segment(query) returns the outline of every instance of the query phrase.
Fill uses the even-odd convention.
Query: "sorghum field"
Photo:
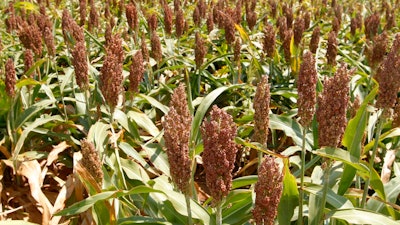
[[[2,0],[0,4],[0,158],[0,225],[57,224],[107,224],[240,225],[244,224],[317,225],[372,224],[391,225],[400,224],[400,35],[400,1],[396,0],[285,0],[24,0]]]

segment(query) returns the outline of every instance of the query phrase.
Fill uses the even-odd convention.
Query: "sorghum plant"
[[[345,65],[342,65],[337,71],[333,77],[328,79],[324,81],[324,89],[322,93],[318,97],[318,107],[316,113],[317,119],[319,126],[319,146],[339,147],[341,143],[341,140],[345,130],[347,122],[346,115],[346,110],[348,105],[349,97],[348,98],[349,88],[348,84],[349,82],[349,73],[347,70]]]
[[[210,119],[204,121],[201,127],[201,131],[203,139],[204,149],[202,157],[204,169],[206,174],[206,184],[213,199],[214,204],[217,206],[217,211],[216,215],[217,219],[217,224],[222,224],[222,220],[221,203],[223,199],[230,191],[232,184],[232,172],[234,168],[234,165],[237,149],[236,143],[234,141],[236,134],[236,125],[233,121],[233,118],[226,112],[214,105],[210,113]]]
[[[189,185],[191,177],[191,162],[189,154],[189,141],[192,118],[188,109],[187,98],[184,85],[181,85],[175,89],[170,102],[170,109],[163,122],[165,143],[167,150],[168,159],[170,166],[170,172],[173,181],[181,192],[187,195],[190,195],[190,187]]]
[[[100,88],[102,92],[106,102],[110,107],[111,113],[118,103],[118,97],[122,90],[122,82],[123,78],[122,73],[122,69],[124,57],[124,52],[122,48],[122,41],[119,35],[113,35],[111,39],[106,48],[106,55],[103,66],[101,69],[100,82]]]

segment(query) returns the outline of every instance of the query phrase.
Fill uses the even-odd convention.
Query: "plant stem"
[[[192,225],[193,224],[192,221],[191,207],[190,204],[190,196],[187,194],[185,194],[186,205],[187,207],[188,225]]]
[[[332,163],[331,159],[327,159],[326,163],[326,167],[324,173],[324,179],[322,196],[321,201],[321,208],[318,213],[318,223],[319,223],[323,222],[324,218],[324,211],[326,203],[327,193],[327,192],[329,188],[329,177],[332,165]]]
[[[222,225],[222,201],[221,201],[217,204],[216,209],[216,225]]]
[[[379,118],[379,119],[375,134],[375,140],[374,145],[372,150],[372,154],[369,163],[369,167],[370,173],[369,171],[369,176],[365,182],[363,195],[360,207],[363,208],[365,207],[366,200],[370,183],[370,178],[372,174],[374,162],[378,145],[381,132],[384,121],[384,118]],[[384,112],[383,110],[382,115]]]
[[[303,225],[303,204],[304,194],[303,189],[304,185],[305,167],[305,159],[306,151],[305,147],[306,143],[306,127],[304,127],[303,130],[302,142],[301,157],[301,168],[300,181],[299,206],[298,219],[298,223],[299,225]]]

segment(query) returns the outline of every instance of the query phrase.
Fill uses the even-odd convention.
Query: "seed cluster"
[[[233,121],[233,118],[226,112],[214,105],[210,113],[210,119],[204,121],[201,127],[201,131],[203,139],[204,149],[202,156],[204,169],[206,174],[206,183],[214,202],[215,203],[220,202],[230,191],[232,184],[232,172],[234,168],[234,165],[237,149],[234,139],[236,135],[236,125]]]
[[[163,122],[165,145],[167,149],[168,160],[170,165],[170,173],[173,181],[182,192],[189,195],[189,183],[191,176],[191,161],[189,157],[189,141],[192,118],[188,109],[187,98],[184,85],[181,85],[174,90],[170,104],[170,109]]]

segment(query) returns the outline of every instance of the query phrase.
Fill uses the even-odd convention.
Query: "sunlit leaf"
[[[289,160],[286,158],[283,159],[284,164],[283,173],[284,176],[283,181],[283,189],[282,194],[278,208],[278,220],[280,225],[291,224],[291,219],[294,214],[294,211],[296,207],[299,203],[299,192],[297,186],[296,178],[291,174],[289,167]]]

